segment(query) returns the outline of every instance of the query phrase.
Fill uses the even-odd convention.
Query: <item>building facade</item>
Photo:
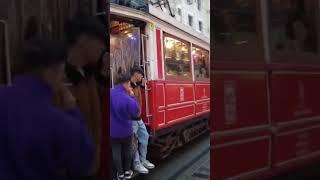
[[[185,25],[201,34],[206,37],[210,39],[210,0],[156,0],[152,0],[149,4],[150,13],[153,14],[156,10],[161,11],[177,21],[176,23],[180,23]]]

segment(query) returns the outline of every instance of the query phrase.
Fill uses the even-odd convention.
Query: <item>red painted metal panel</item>
[[[171,84],[171,83],[165,85],[166,93],[166,105],[169,106],[174,105],[178,105],[181,103],[190,102],[194,103],[194,91],[193,84]]]
[[[156,29],[156,39],[157,51],[157,55],[158,71],[158,79],[162,79],[163,77],[162,62],[163,64],[162,59],[162,44],[161,46],[162,42],[161,33],[160,29]]]
[[[293,162],[298,161],[303,161],[307,160],[308,156],[312,155],[317,152],[319,157],[320,149],[320,140],[319,142],[320,134],[320,123],[312,123],[307,126],[305,125],[297,125],[289,129],[283,130],[278,133],[274,135],[274,155],[273,160],[276,166],[285,166],[289,165]]]
[[[155,81],[149,81],[148,83],[151,90],[149,92],[149,112],[152,116],[151,120],[149,125],[154,132],[159,129],[168,128],[175,125],[187,120],[191,120],[197,116],[202,116],[210,113],[210,99],[207,99],[196,102],[195,100],[194,83],[190,82],[176,82],[170,81],[159,80]],[[206,89],[210,85],[205,85]]]
[[[195,84],[195,93],[196,101],[197,101],[210,98],[210,84]]]
[[[196,113],[197,115],[202,113],[210,111],[210,101],[206,101],[198,103],[196,105]]]
[[[170,123],[177,122],[183,120],[184,120],[189,117],[190,118],[194,117],[195,111],[195,107],[193,104],[191,105],[184,106],[172,108],[167,110],[166,113],[166,123]]]
[[[255,73],[239,72],[232,73],[225,72],[221,73],[217,72],[214,77],[215,77],[214,85],[215,89],[213,92],[213,96],[214,98],[213,102],[215,113],[213,113],[214,123],[211,124],[214,132],[219,131],[251,127],[268,124],[268,107],[266,74],[262,72]]]
[[[320,88],[319,81],[320,83],[320,74],[284,74],[278,73],[272,75],[271,80],[271,91],[272,97],[271,101],[272,119],[275,122],[287,122],[296,120],[302,118],[316,116],[320,116],[319,96]]]
[[[260,134],[260,136],[253,135],[249,138],[239,138],[233,141],[225,141],[221,144],[213,143],[218,138],[213,138],[212,144],[214,144],[211,153],[212,153],[211,160],[211,166],[213,169],[212,173],[213,179],[224,179],[233,177],[233,178],[245,176],[252,173],[261,173],[270,170],[271,140],[270,134],[266,134],[264,135]]]

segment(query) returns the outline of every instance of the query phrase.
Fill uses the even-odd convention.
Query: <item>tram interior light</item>
[[[167,46],[165,47],[169,49],[173,48],[174,44],[174,41],[172,40],[167,40],[165,46]]]

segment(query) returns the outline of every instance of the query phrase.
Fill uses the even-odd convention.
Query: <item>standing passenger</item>
[[[106,47],[107,29],[97,18],[93,16],[79,15],[66,24],[66,37],[68,44],[69,51],[66,66],[66,73],[68,81],[71,85],[70,89],[73,95],[76,99],[77,104],[84,115],[86,119],[86,125],[88,126],[90,134],[96,145],[96,151],[95,164],[91,172],[91,176],[97,176],[99,173],[101,154],[101,146],[103,142],[102,131],[103,124],[102,120],[103,112],[106,108],[105,96],[106,90],[103,90],[107,84],[99,83],[98,75],[100,78],[101,76],[100,68],[103,68],[101,64],[102,57],[105,52]]]
[[[146,159],[149,136],[148,132],[144,123],[140,116],[141,116],[142,102],[141,92],[140,85],[137,83],[142,81],[143,79],[143,70],[139,67],[136,66],[132,68],[131,73],[131,85],[133,89],[134,94],[136,97],[138,101],[140,109],[139,113],[138,118],[133,121],[133,131],[136,136],[137,136],[139,145],[138,149],[135,153],[133,161],[133,164],[134,170],[140,173],[145,174],[149,173],[148,169],[152,169],[156,166],[155,165],[151,163]]]
[[[132,124],[132,119],[134,119],[138,116],[139,112],[139,107],[131,87],[130,84],[130,76],[124,75],[120,75],[115,88],[110,91],[110,132],[112,151],[112,155],[114,164],[117,171],[117,176],[118,180],[131,179],[133,173],[130,169],[132,161],[132,137],[133,133]]]
[[[0,89],[0,174],[0,179],[7,180],[66,180],[71,176],[86,176],[94,161],[94,146],[84,124],[84,120],[76,106],[75,100],[71,94],[64,86],[63,80],[64,76],[64,62],[66,58],[66,51],[60,43],[47,40],[34,40],[25,47],[23,54],[23,74],[16,77],[12,87]],[[60,92],[63,97],[61,103],[64,109],[54,106],[53,100],[53,96],[56,92]]]

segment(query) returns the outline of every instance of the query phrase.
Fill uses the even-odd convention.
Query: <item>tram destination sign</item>
[[[112,21],[111,24],[111,33],[116,34],[117,34],[123,31],[131,28],[135,26],[132,24],[127,23],[118,21]]]

